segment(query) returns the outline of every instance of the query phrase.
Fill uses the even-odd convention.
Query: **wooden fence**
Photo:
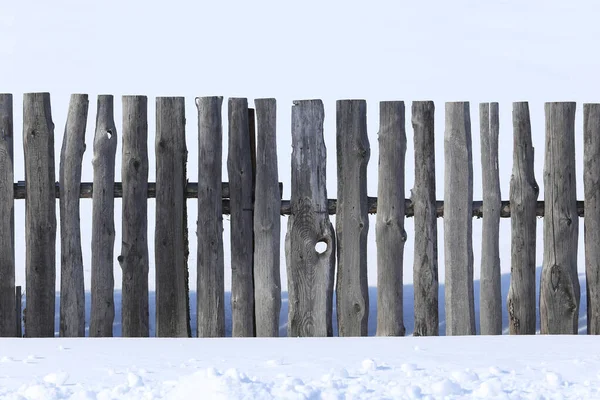
[[[25,180],[15,183],[13,165],[13,102],[11,94],[0,94],[0,336],[19,336],[20,288],[15,287],[14,199],[26,200],[26,292],[25,335],[31,337],[54,336],[55,289],[56,199],[60,199],[61,277],[60,281],[60,336],[84,336],[84,281],[80,231],[79,198],[93,198],[90,336],[112,336],[114,317],[114,198],[122,197],[122,245],[117,260],[122,270],[122,335],[138,337],[149,336],[147,198],[156,197],[155,255],[156,273],[156,335],[190,337],[188,262],[187,198],[198,198],[197,249],[197,332],[202,338],[225,335],[223,214],[231,214],[232,336],[277,336],[281,303],[280,258],[280,215],[290,215],[285,242],[289,300],[288,331],[290,336],[332,336],[334,284],[339,335],[347,336],[366,335],[369,301],[377,301],[377,335],[404,335],[403,290],[404,217],[414,217],[414,300],[415,336],[439,334],[438,295],[437,217],[444,217],[446,334],[475,335],[472,217],[483,217],[480,314],[481,334],[501,334],[502,302],[500,289],[499,218],[511,217],[511,281],[507,304],[511,334],[535,334],[536,323],[535,273],[536,217],[544,216],[544,257],[541,282],[540,309],[541,333],[577,333],[580,293],[576,259],[579,216],[585,217],[588,334],[600,334],[600,104],[584,104],[584,203],[575,200],[575,103],[546,103],[545,202],[538,201],[528,103],[513,103],[514,157],[509,201],[501,201],[498,166],[499,104],[480,103],[481,165],[483,176],[483,201],[474,201],[470,110],[468,102],[445,103],[444,162],[444,203],[435,198],[434,102],[413,102],[411,111],[415,156],[415,182],[410,199],[405,199],[406,110],[403,101],[380,102],[378,198],[367,198],[366,169],[370,157],[365,100],[337,101],[337,200],[328,199],[326,188],[326,151],[323,138],[324,107],[320,100],[295,101],[292,110],[291,201],[281,200],[281,185],[278,180],[275,99],[257,99],[253,110],[243,97],[228,100],[227,184],[222,182],[222,97],[197,97],[198,129],[198,183],[186,182],[187,153],[184,98],[156,98],[156,183],[148,183],[148,106],[146,96],[122,97],[122,183],[114,182],[118,135],[113,116],[113,96],[99,95],[93,149],[93,183],[81,183],[82,160],[85,147],[88,95],[76,94],[71,97],[61,153],[58,183],[55,179],[54,132],[49,93],[27,93],[23,99],[23,133]],[[367,298],[367,251],[368,213],[376,213],[378,288],[376,300]],[[336,227],[329,221],[330,214],[336,214]]]

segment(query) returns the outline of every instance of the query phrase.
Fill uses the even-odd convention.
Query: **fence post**
[[[377,315],[377,336],[404,336],[405,332],[403,317],[403,261],[404,247],[407,235],[404,229],[405,209],[405,156],[407,143],[405,128],[405,106],[402,100],[392,102],[380,102],[379,160],[378,173],[378,198],[376,222],[378,310]],[[366,215],[366,209],[362,209],[361,216]],[[363,197],[366,204],[366,187]]]
[[[224,288],[224,265],[222,203],[222,97],[201,97],[195,99],[198,112],[198,213],[197,234],[198,241],[197,254],[197,331],[198,337],[225,337]]]
[[[437,336],[439,331],[438,292],[439,288],[438,277],[438,257],[436,193],[435,168],[435,142],[434,127],[435,107],[433,101],[419,101],[412,103],[412,124],[414,132],[415,170],[414,188],[412,192],[412,201],[414,209],[414,227],[415,231],[413,279],[414,283],[414,315],[415,319],[414,336]]]
[[[14,298],[15,288],[15,259],[14,236],[14,192],[13,188],[14,172],[13,149],[13,101],[12,94],[0,94],[0,276],[4,277],[0,281],[0,337],[11,337],[17,334],[13,327],[15,308]]]
[[[507,301],[507,305],[509,320],[509,330],[511,334],[535,334],[536,330],[536,260],[536,217],[537,201],[539,190],[534,173],[534,149],[532,145],[532,141],[529,108],[527,102],[514,102],[513,107],[513,166],[510,184],[511,226],[511,268],[510,285]]]
[[[123,190],[122,207],[122,243],[121,254],[118,258],[123,273],[122,290],[122,327],[123,337],[149,337],[149,321],[148,274],[149,270],[147,228],[147,208],[148,164],[147,141],[148,133],[147,110],[147,96],[123,96],[123,148],[122,171]]]
[[[600,187],[598,183],[600,179],[600,104],[584,104],[584,182],[585,198],[584,205],[585,209],[584,213],[586,276],[587,310],[587,334],[600,335]]]
[[[326,182],[326,150],[323,137],[324,108],[321,100],[294,101],[292,108],[292,144],[291,181],[291,214],[288,221],[288,231],[286,237],[286,254],[289,298],[288,335],[293,337],[302,336],[332,336],[332,321],[333,289],[335,265],[335,233],[328,216]]]
[[[85,137],[89,102],[87,94],[73,94],[71,97],[61,151],[59,172],[60,192],[61,263],[60,316],[60,327],[59,331],[61,337],[85,337],[85,302],[83,260],[82,255],[80,227],[80,209],[79,202],[83,155],[85,151]]]
[[[482,240],[480,287],[480,334],[485,335],[502,335],[502,306],[501,283],[501,270],[499,248],[499,231],[501,200],[498,160],[499,112],[498,103],[480,103],[480,112],[481,158],[482,165],[483,205]]]
[[[542,334],[577,334],[578,314],[580,291],[577,269],[578,218],[576,202],[575,136],[574,129],[576,104],[571,102],[545,104],[546,124],[546,148],[544,170],[544,253],[540,291],[540,317]]]
[[[337,202],[336,221],[337,255],[338,263],[336,289],[337,312],[339,336],[366,336],[368,332],[369,301],[367,275],[367,237],[369,226],[367,196],[367,166],[370,156],[370,147],[368,137],[366,115],[367,111],[366,100],[338,100],[336,118],[337,178]]]
[[[231,223],[231,252],[232,286],[231,300],[232,306],[232,336],[250,337],[254,336],[254,301],[253,266],[253,203],[252,199],[253,187],[253,177],[249,134],[248,107],[247,98],[230,98],[228,104],[229,136],[228,157],[227,162],[230,191]]]
[[[26,194],[26,221],[25,225],[26,241],[26,278],[27,316],[25,324],[27,337],[53,337],[55,333],[55,321],[56,235],[54,129],[51,114],[50,93],[25,93],[23,99],[23,141],[25,160]]]
[[[473,172],[470,113],[468,102],[448,102],[445,108],[446,119],[444,140],[445,158],[444,202],[445,284],[446,335],[471,335],[476,334],[474,308],[472,230]]]
[[[112,337],[115,313],[114,298],[114,279],[113,274],[115,230],[114,223],[114,190],[115,162],[117,143],[117,132],[113,116],[114,100],[113,95],[99,95],[97,101],[97,111],[95,132],[93,146],[93,186],[92,237],[91,298],[90,337]]]
[[[256,337],[279,337],[279,324],[281,305],[280,248],[280,231],[281,217],[279,213],[281,204],[279,192],[276,135],[276,99],[256,99],[255,103],[257,128],[256,145],[256,176],[254,214],[254,238],[255,242],[254,253],[254,279],[256,327]]]
[[[156,337],[188,337],[188,332],[186,276],[187,268],[185,253],[184,232],[185,228],[184,215],[186,182],[185,167],[187,152],[185,138],[185,99],[181,97],[157,97],[156,102],[156,136],[155,141],[156,163],[156,219],[155,242],[156,292]]]

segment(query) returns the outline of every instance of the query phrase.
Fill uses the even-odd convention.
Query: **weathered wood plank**
[[[412,206],[414,210],[414,227],[415,231],[413,279],[414,283],[414,313],[415,321],[414,336],[439,336],[438,290],[439,286],[438,275],[438,251],[436,202],[435,159],[435,142],[434,127],[435,107],[433,101],[420,101],[412,103],[412,124],[414,132],[415,166],[415,179],[412,194]],[[406,214],[409,208],[405,203]]]
[[[185,138],[185,97],[156,97],[156,134],[155,143],[156,165],[156,219],[155,242],[156,294],[156,333],[158,337],[187,337],[187,300],[186,279],[187,267],[186,258],[184,209],[186,200],[184,195],[186,183],[185,168],[187,153]]]
[[[222,177],[222,97],[201,97],[196,99],[196,104],[198,111],[198,134],[199,138],[198,153],[198,212],[197,235],[198,240],[197,255],[197,327],[198,337],[225,337],[224,288],[224,265],[222,203],[221,183]]]
[[[536,334],[536,279],[535,275],[536,265],[536,210],[540,209],[537,201],[539,190],[534,173],[534,149],[532,143],[532,137],[528,102],[514,102],[513,107],[513,169],[510,183],[511,251],[511,277],[507,303],[509,322],[509,330],[511,334]]]
[[[578,326],[578,315],[580,296],[580,289],[577,271],[578,219],[576,210],[575,125],[575,117],[576,103],[571,102],[545,104],[546,124],[546,146],[544,170],[544,190],[545,206],[544,229],[544,252],[540,290],[540,322],[542,334],[576,334]]]
[[[254,297],[253,274],[253,179],[249,133],[248,110],[247,98],[230,98],[228,104],[229,136],[227,164],[230,188],[231,236],[231,257],[232,279],[231,299],[232,307],[232,337],[249,337],[254,336]]]
[[[584,230],[585,245],[587,318],[587,334],[600,335],[600,104],[584,104],[584,175],[585,209]]]
[[[326,149],[323,137],[324,108],[321,100],[294,101],[292,111],[291,211],[286,238],[286,256],[289,300],[288,335],[293,337],[304,336],[332,336],[332,322],[333,290],[335,266],[335,233],[327,213],[326,170]]]
[[[404,229],[405,203],[405,156],[407,144],[405,128],[405,106],[403,101],[380,102],[379,158],[378,173],[378,209],[376,224],[378,309],[377,316],[377,336],[404,336],[405,332],[403,317],[403,261],[404,247],[407,236]],[[361,210],[360,218],[366,218],[366,210]],[[366,207],[366,187],[364,197]],[[361,243],[365,248],[367,243]]]
[[[114,246],[115,236],[114,213],[114,185],[116,151],[118,138],[114,118],[114,99],[112,95],[99,95],[97,101],[97,111],[95,131],[93,146],[93,184],[98,190],[93,191],[92,216],[92,237],[91,296],[90,337],[112,337],[115,314],[114,295]]]
[[[254,284],[256,327],[256,337],[279,337],[279,324],[281,305],[280,248],[280,232],[281,218],[279,214],[281,202],[278,187],[278,172],[276,134],[276,99],[271,99],[255,99],[257,129],[256,144],[256,174],[254,216]]]
[[[17,335],[14,324],[15,316],[15,243],[14,220],[14,193],[11,189],[14,177],[13,140],[13,101],[12,94],[0,94],[0,337],[13,337]]]
[[[468,102],[448,102],[446,106],[445,132],[444,139],[445,162],[444,197],[445,199],[444,222],[445,268],[445,291],[446,335],[472,335],[476,333],[474,307],[472,229],[473,173],[470,113]]]
[[[82,161],[86,146],[85,139],[89,102],[87,94],[73,94],[71,97],[60,156],[59,180],[61,193],[60,198],[61,267],[60,312],[60,326],[59,331],[61,337],[85,337],[85,304],[83,259],[81,244],[79,195],[82,171]]]
[[[480,123],[483,201],[482,242],[480,281],[480,334],[485,335],[502,335],[502,305],[501,282],[501,271],[499,247],[499,232],[501,197],[500,187],[498,153],[499,119],[499,110],[498,103],[480,103]]]
[[[338,264],[336,279],[336,306],[339,336],[366,336],[368,332],[369,299],[367,275],[367,237],[369,226],[367,196],[367,165],[370,158],[370,145],[368,140],[366,115],[367,109],[366,100],[338,100],[336,114],[337,182],[337,194],[338,206],[336,220],[337,254]],[[398,260],[393,261],[397,266]]]
[[[23,97],[23,141],[25,164],[25,177],[27,187],[25,228],[26,244],[26,287],[27,317],[25,321],[25,333],[27,337],[53,337],[55,333],[55,325],[56,231],[55,183],[54,128],[51,115],[50,93],[25,93]]]
[[[147,210],[148,152],[147,143],[148,135],[147,96],[123,96],[123,148],[122,169],[123,189],[122,212],[122,242],[121,253],[118,259],[123,272],[122,291],[122,327],[123,337],[149,337],[148,275],[149,271],[148,247]]]

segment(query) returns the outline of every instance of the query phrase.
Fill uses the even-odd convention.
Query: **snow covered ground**
[[[0,341],[0,399],[86,399],[335,399],[451,399],[470,398],[523,399],[600,399],[600,357],[597,338],[587,336],[481,337],[415,338],[247,339],[96,339],[45,339],[29,340],[11,339]]]

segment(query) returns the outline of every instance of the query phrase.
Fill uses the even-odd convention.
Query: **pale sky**
[[[368,170],[369,196],[377,195],[377,141],[379,100],[404,100],[408,111],[413,100],[435,100],[436,108],[437,198],[443,200],[443,119],[444,101],[471,101],[475,200],[481,199],[478,103],[484,101],[500,101],[500,166],[502,198],[507,200],[512,162],[512,101],[529,101],[536,158],[536,176],[543,199],[544,101],[577,101],[576,143],[579,199],[583,198],[582,173],[582,103],[600,101],[600,86],[597,79],[600,63],[596,49],[600,31],[597,21],[600,3],[593,1],[438,0],[422,1],[251,1],[61,1],[0,1],[0,91],[15,94],[15,180],[24,180],[22,145],[22,93],[36,91],[50,91],[55,131],[57,177],[60,151],[70,93],[89,93],[90,107],[82,181],[92,181],[91,159],[97,94],[115,94],[115,120],[121,136],[121,95],[142,94],[149,96],[149,129],[150,181],[154,181],[154,104],[156,96],[186,96],[189,181],[197,181],[197,123],[194,96],[224,95],[223,116],[227,115],[226,97],[248,97],[251,106],[254,98],[271,97],[278,99],[278,149],[280,181],[284,183],[284,198],[290,198],[290,108],[294,99],[321,98],[325,104],[325,140],[328,150],[328,197],[336,198],[335,135],[335,99],[366,98],[371,158]],[[24,285],[24,200],[16,201],[17,285]],[[87,289],[90,281],[91,200],[81,200],[82,236]],[[195,287],[196,247],[193,232],[198,204],[190,199],[189,206],[191,284]],[[407,122],[406,193],[413,185],[413,139],[409,112]],[[501,225],[502,271],[510,271],[510,222],[504,219]],[[371,218],[369,237],[369,284],[376,283],[375,218]],[[412,281],[412,220],[407,220],[408,241],[405,248],[405,281]],[[150,288],[154,287],[153,229],[155,208],[149,200]],[[473,221],[475,276],[480,274],[480,221]],[[115,258],[120,252],[120,201],[115,202],[116,231]],[[230,288],[228,223],[225,218],[226,287]],[[443,280],[443,223],[439,220],[439,254],[440,276]],[[538,236],[537,265],[542,265],[541,219]],[[223,178],[227,181],[226,164],[227,124],[225,120]],[[583,268],[583,221],[580,221],[580,272]],[[115,261],[115,284],[120,287],[120,268]],[[116,175],[120,182],[120,146],[119,142]],[[281,271],[285,278],[285,264],[282,251]],[[282,238],[288,220],[282,217]],[[56,272],[60,271],[59,251]]]

